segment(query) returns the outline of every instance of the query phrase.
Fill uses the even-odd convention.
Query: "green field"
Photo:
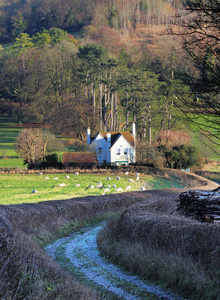
[[[18,157],[18,155],[15,150],[15,141],[18,134],[21,129],[18,126],[18,122],[13,118],[11,118],[7,116],[0,116],[0,168],[26,168],[23,164],[23,160]]]
[[[218,123],[217,125],[217,119],[212,116],[206,116],[206,117],[190,114],[189,115],[190,119],[195,121],[195,123],[191,122],[188,123],[190,131],[191,131],[191,139],[194,146],[198,148],[202,156],[209,158],[211,160],[216,161],[220,161],[220,142],[219,138],[220,128]],[[212,134],[208,134],[207,129],[209,129],[211,133]],[[212,123],[215,122],[215,124]]]
[[[15,120],[15,119],[7,117],[8,116],[1,116],[0,119],[0,157],[18,157],[18,155],[15,151],[14,147],[15,145],[15,141],[18,134],[21,129],[18,127],[18,123]]]
[[[97,184],[99,181],[103,183],[104,187],[111,185],[110,191],[105,194],[115,193],[115,189],[111,186],[115,185],[119,187],[123,188],[123,192],[126,191],[126,187],[130,184],[131,188],[129,191],[139,190],[142,185],[147,189],[154,189],[176,187],[181,188],[182,186],[177,182],[160,178],[155,178],[149,175],[140,175],[140,180],[136,182],[135,180],[136,176],[132,175],[127,177],[124,174],[118,182],[117,175],[110,176],[112,180],[107,180],[108,175],[88,174],[80,174],[77,176],[69,173],[70,179],[66,179],[64,174],[53,174],[38,176],[38,174],[24,175],[20,174],[18,175],[13,174],[9,175],[0,175],[0,204],[3,205],[27,203],[35,203],[41,201],[45,201],[61,199],[67,199],[75,197],[81,197],[91,195],[102,195],[104,192],[104,188],[102,189],[96,188]],[[128,179],[133,179],[135,183],[129,183]],[[61,187],[57,186],[61,183],[65,183],[65,186]],[[89,188],[90,184],[94,186],[94,189]],[[31,193],[35,188],[37,193]],[[43,180],[48,176],[50,180]],[[80,184],[80,187],[76,187],[76,184]],[[54,180],[55,177],[58,177],[58,180]]]

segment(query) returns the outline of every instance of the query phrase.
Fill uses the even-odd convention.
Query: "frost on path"
[[[115,294],[121,298],[130,300],[137,299],[147,299],[150,295],[158,297],[158,299],[175,300],[180,300],[180,298],[168,292],[161,289],[157,286],[153,285],[141,280],[136,276],[129,275],[116,266],[110,263],[104,258],[100,256],[97,245],[96,238],[98,232],[104,224],[100,224],[93,227],[87,228],[68,237],[59,240],[45,248],[47,254],[55,259],[64,267],[71,271],[71,267],[76,272],[84,276],[88,280]]]

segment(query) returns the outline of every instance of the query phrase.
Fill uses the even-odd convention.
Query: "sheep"
[[[139,173],[135,173],[135,175],[139,177]]]
[[[122,192],[124,190],[120,187],[115,190],[117,192]]]
[[[116,188],[116,185],[114,183],[113,188]]]
[[[61,187],[65,186],[65,183],[62,183],[57,186]]]
[[[108,185],[107,188],[111,188],[111,185]]]
[[[134,180],[132,179],[127,180],[132,183],[134,183]]]
[[[109,188],[105,188],[104,191],[104,193],[106,193],[110,191],[110,189]]]
[[[138,177],[136,177],[136,181],[137,181],[141,178]]]
[[[117,178],[118,182],[120,179],[120,177],[118,175]]]
[[[44,180],[49,180],[49,177],[45,177]]]
[[[38,192],[35,188],[31,193],[37,193]]]
[[[141,186],[140,190],[143,191],[145,191],[145,187]]]
[[[129,186],[126,187],[126,190],[130,190],[131,188],[130,184]]]
[[[66,179],[70,179],[70,176],[66,175],[65,176]]]
[[[107,180],[111,180],[111,178],[109,177],[107,177]]]
[[[41,172],[37,174],[39,175],[37,176],[42,176],[42,172]]]
[[[97,188],[102,188],[103,186],[104,185],[100,182],[99,182],[96,187]]]
[[[80,172],[75,172],[74,174],[75,176],[80,174],[78,173]]]
[[[77,184],[74,186],[79,187],[81,186],[81,184]]]
[[[54,177],[56,178],[53,178],[53,180],[58,180],[58,177]]]
[[[126,170],[125,175],[128,176],[129,172],[127,171]]]
[[[94,189],[94,186],[92,185],[91,184],[90,189]]]

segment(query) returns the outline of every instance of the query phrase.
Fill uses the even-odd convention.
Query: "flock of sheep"
[[[93,185],[89,183],[85,190],[97,188],[98,189],[103,190],[103,191],[102,195],[106,195],[104,194],[109,193],[111,188],[113,188],[116,193],[124,191],[122,187],[117,187],[116,184],[113,184],[112,187],[109,183],[107,187],[104,186],[106,185],[101,182],[98,182],[96,186]],[[125,191],[132,189],[132,188],[131,184],[135,184],[133,183],[139,181],[140,178],[138,173],[135,173],[136,178],[135,180],[130,178],[131,179],[128,179],[129,184],[130,185],[126,186]],[[59,182],[58,187],[64,187],[65,185],[65,183],[60,183]],[[141,186],[139,190],[144,191],[146,188],[143,186]],[[75,171],[74,176],[78,176],[80,172],[76,172]],[[67,179],[71,179],[69,175],[65,175],[66,180]],[[79,187],[82,185],[79,183],[78,183],[74,186]],[[120,181],[120,176],[118,176],[116,177],[117,181]],[[38,192],[35,188],[32,192],[32,193],[36,193]],[[37,176],[41,176],[44,174],[41,172],[37,174],[39,175]],[[111,177],[107,177],[107,181],[111,181]],[[123,173],[127,176],[129,175],[129,172],[127,172]],[[48,176],[43,179],[45,180],[49,180],[49,178]],[[58,177],[54,177],[53,180],[58,180]]]

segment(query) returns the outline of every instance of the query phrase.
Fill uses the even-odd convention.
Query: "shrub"
[[[196,148],[191,146],[189,146],[182,144],[184,145],[177,146],[173,146],[168,148],[167,146],[163,145],[158,146],[157,148],[162,156],[165,158],[165,162],[164,167],[168,168],[179,169],[186,169],[194,165],[198,162],[198,152]]]
[[[52,168],[50,167],[61,169],[63,168],[63,162],[62,164],[61,159],[59,155],[57,154],[59,153],[53,153],[51,154],[46,156],[44,161],[39,162],[37,166],[37,168],[41,169]]]

